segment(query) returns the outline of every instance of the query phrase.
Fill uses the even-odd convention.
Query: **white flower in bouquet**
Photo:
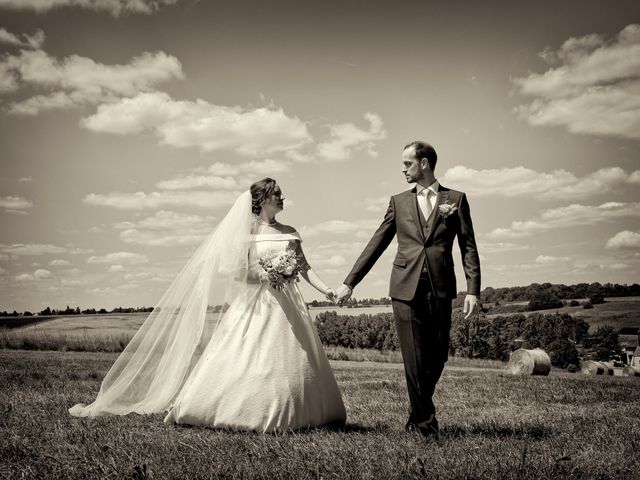
[[[273,288],[281,290],[291,283],[299,280],[298,276],[302,269],[295,251],[290,248],[278,255],[270,258],[263,257],[259,259],[259,264],[267,273],[270,284]]]

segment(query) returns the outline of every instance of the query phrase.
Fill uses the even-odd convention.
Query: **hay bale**
[[[609,374],[609,366],[603,363],[604,362],[594,361],[589,360],[582,363],[581,373],[588,375],[600,375]]]
[[[548,375],[551,369],[551,361],[549,355],[543,350],[539,348],[530,350],[524,349],[519,349],[511,353],[509,360],[508,367],[509,372],[516,375]]]
[[[636,377],[640,377],[640,367],[636,367],[628,366],[622,370],[622,374],[623,376]]]

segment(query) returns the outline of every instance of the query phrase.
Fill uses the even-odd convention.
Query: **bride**
[[[289,281],[264,269],[284,258],[294,259],[294,271],[333,301],[334,294],[308,265],[301,247],[302,240],[296,230],[277,221],[275,217],[283,208],[282,192],[274,179],[266,178],[255,183],[238,198],[226,216],[196,251],[106,375],[96,400],[88,406],[77,404],[69,410],[73,416],[122,415],[133,412],[145,414],[169,411],[163,421],[245,431],[276,432],[345,422],[346,412],[338,386],[296,281]],[[207,315],[208,305],[221,304],[217,315]]]

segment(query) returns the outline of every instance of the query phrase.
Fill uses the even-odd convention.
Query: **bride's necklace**
[[[257,217],[259,223],[263,225],[272,226],[274,226],[277,222],[274,218],[274,221],[272,222],[267,222],[263,220],[259,217]]]

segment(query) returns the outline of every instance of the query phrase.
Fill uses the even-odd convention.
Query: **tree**
[[[586,345],[594,349],[594,359],[607,361],[614,357],[619,356],[622,350],[618,340],[618,332],[611,326],[601,326],[591,335]]]
[[[601,304],[605,302],[604,296],[602,294],[598,293],[593,295],[592,295],[589,297],[589,301],[592,305]]]
[[[547,349],[551,360],[552,365],[562,368],[566,368],[570,365],[580,366],[579,354],[574,343],[567,339],[557,339],[550,344]]]
[[[553,293],[534,293],[531,297],[527,308],[531,311],[558,308],[562,308],[563,305],[561,300]]]

